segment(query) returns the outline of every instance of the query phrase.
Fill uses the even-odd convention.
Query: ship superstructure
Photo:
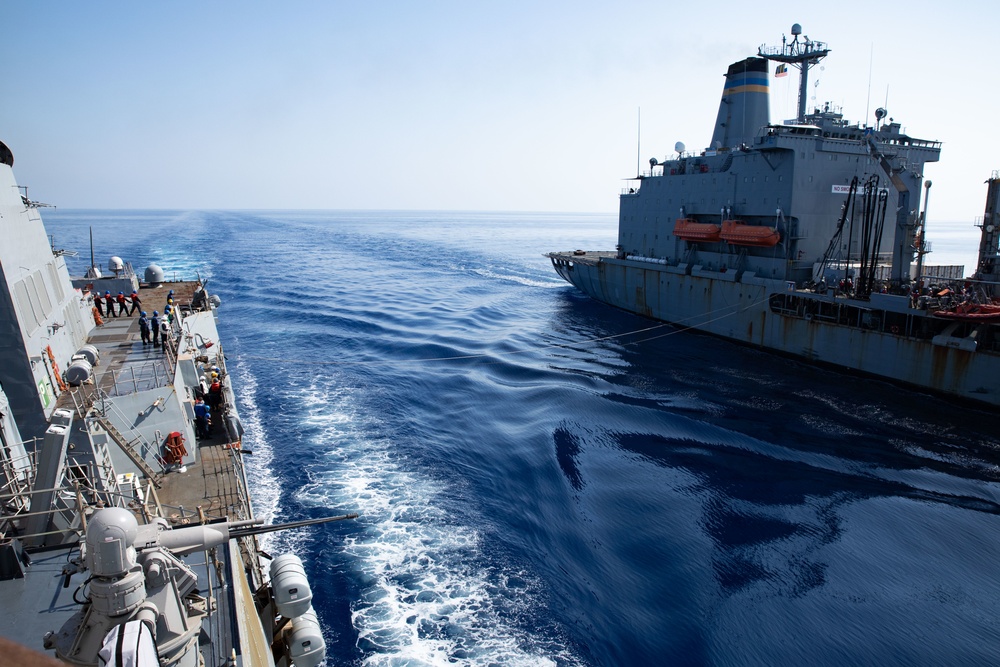
[[[964,301],[988,308],[993,288],[983,266],[981,280],[940,296],[946,280],[962,276],[942,276],[917,265],[923,256],[921,199],[931,185],[923,182],[923,164],[939,160],[940,142],[911,137],[884,109],[877,110],[875,126],[849,122],[831,103],[806,111],[808,71],[831,51],[826,45],[803,36],[798,24],[780,47],[760,47],[758,54],[729,66],[710,147],[691,153],[680,143],[667,159],[650,158],[650,168],[621,194],[618,245],[614,252],[562,252],[549,255],[561,276],[595,298],[637,313],[785,353],[992,404],[1000,404],[1000,390],[992,379],[1000,369],[997,325],[991,321],[941,317]],[[779,124],[769,121],[769,75],[773,62],[779,75],[797,67],[801,74],[797,118]],[[983,237],[987,256],[997,248]]]
[[[72,356],[83,346],[94,324],[91,307],[82,291],[71,287],[64,252],[51,248],[39,215],[38,204],[27,198],[26,190],[19,189],[13,177],[13,153],[0,142],[0,221],[4,232],[0,250],[0,368],[4,369],[3,388],[17,421],[36,434],[43,432],[55,407],[60,371],[66,369]]]

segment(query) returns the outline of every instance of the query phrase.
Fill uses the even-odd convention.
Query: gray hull
[[[572,253],[551,253],[554,266],[561,276],[594,299],[631,312],[813,362],[829,364],[852,371],[960,398],[1000,407],[1000,353],[994,347],[996,325],[952,323],[934,317],[926,311],[911,309],[907,297],[875,294],[866,302],[790,289],[787,283],[729,271],[722,273],[687,267],[619,259],[612,253],[589,252],[583,255]]]

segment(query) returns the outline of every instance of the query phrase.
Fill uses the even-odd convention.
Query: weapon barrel
[[[285,530],[318,524],[357,518],[358,514],[352,513],[343,515],[304,520],[284,523],[244,528],[229,531],[229,538],[236,538]]]

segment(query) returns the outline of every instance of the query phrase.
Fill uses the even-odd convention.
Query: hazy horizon
[[[943,141],[942,162],[928,164],[924,174],[934,182],[927,213],[931,229],[937,219],[969,224],[983,213],[986,180],[999,166],[996,123],[961,122],[959,112],[997,107],[1000,93],[990,80],[997,7],[982,1],[946,9],[929,2],[909,3],[907,15],[872,12],[868,3],[762,11],[737,3],[677,7],[648,2],[611,7],[599,2],[382,4],[376,9],[359,4],[294,2],[280,6],[261,3],[67,4],[45,1],[4,6],[6,33],[0,51],[10,73],[1,80],[0,139],[13,150],[15,175],[32,198],[70,209],[321,210],[615,212],[624,182],[653,157],[668,158],[678,140],[696,152],[708,145],[728,64],[754,54],[760,45],[779,45],[796,21],[808,37],[827,43],[832,53],[811,72],[809,106],[832,102],[853,122],[872,122],[880,105],[914,137]],[[797,71],[771,82],[771,122],[795,116]],[[932,45],[961,43],[962,62],[931,53]]]

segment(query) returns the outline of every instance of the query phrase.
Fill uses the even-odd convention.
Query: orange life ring
[[[899,327],[896,325],[892,325],[890,328],[891,333],[896,334],[900,333],[899,332]]]

